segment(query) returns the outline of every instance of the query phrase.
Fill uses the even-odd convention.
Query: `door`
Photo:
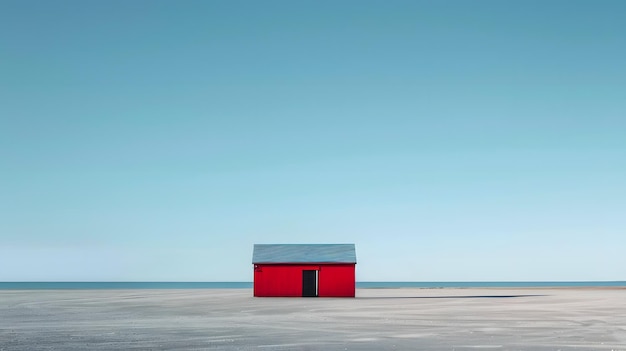
[[[302,297],[318,297],[317,290],[317,270],[302,270]]]

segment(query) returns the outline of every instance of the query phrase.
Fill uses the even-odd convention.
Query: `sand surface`
[[[603,289],[561,288],[557,289],[358,289],[356,299],[306,298],[253,298],[249,289],[159,290],[0,291],[0,350],[313,350],[626,350],[626,288]]]

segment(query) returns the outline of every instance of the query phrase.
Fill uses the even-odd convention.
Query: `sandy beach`
[[[626,350],[626,289],[618,288],[438,289],[357,289],[357,298],[253,298],[249,289],[149,290],[88,290],[0,291],[0,350],[359,350],[472,350],[489,349],[512,350]]]

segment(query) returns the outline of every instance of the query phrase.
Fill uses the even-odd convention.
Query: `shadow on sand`
[[[540,297],[548,295],[529,294],[527,295],[475,295],[457,296],[453,295],[447,296],[387,296],[365,297],[355,297],[358,299],[462,299],[485,298],[510,298],[533,297]]]

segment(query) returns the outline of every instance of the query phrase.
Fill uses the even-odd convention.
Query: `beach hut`
[[[354,244],[255,244],[253,252],[254,278],[254,297],[355,297],[355,274],[356,256]]]

